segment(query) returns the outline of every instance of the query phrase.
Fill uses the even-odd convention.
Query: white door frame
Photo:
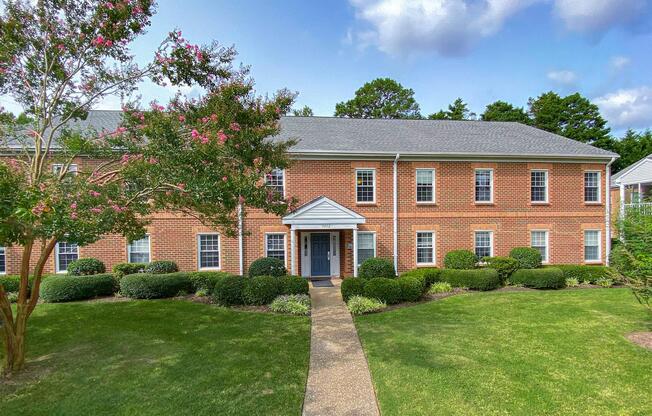
[[[330,235],[329,244],[330,242],[330,275],[333,277],[340,277],[340,261],[341,257],[340,236],[340,231],[329,231],[324,230],[320,231],[300,232],[299,244],[301,245],[301,275],[304,277],[311,277],[311,236],[313,233]]]

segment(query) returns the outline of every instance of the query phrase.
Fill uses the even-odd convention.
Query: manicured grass
[[[649,315],[626,289],[590,289],[586,290],[476,293],[457,296],[413,307],[359,317],[355,321],[368,358],[381,410],[384,415],[600,415],[652,415],[652,352],[630,343],[623,335],[636,330],[650,330]]]
[[[168,301],[90,302],[39,305],[31,321],[27,371],[9,382],[0,382],[0,413],[34,415],[185,415],[221,414],[228,415],[300,415],[308,369],[310,327],[308,318],[249,312],[240,312],[191,302],[166,300]]]

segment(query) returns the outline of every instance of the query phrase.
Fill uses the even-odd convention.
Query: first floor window
[[[217,234],[201,234],[198,236],[199,268],[201,269],[210,268],[215,269],[220,268],[220,236]]]
[[[358,241],[357,245],[358,257],[357,261],[359,266],[366,260],[370,258],[374,258],[376,255],[376,248],[375,233],[371,232],[358,232]]]
[[[0,274],[5,274],[6,272],[6,248],[1,246],[0,247]]]
[[[543,262],[548,262],[548,231],[531,231],[531,247],[539,251]]]
[[[416,169],[416,201],[421,203],[427,202],[431,203],[435,201],[434,190],[434,185],[435,171],[432,169]]]
[[[66,272],[70,263],[78,259],[78,247],[76,243],[58,242],[56,246],[56,272]]]
[[[360,203],[370,203],[375,202],[375,170],[371,169],[357,169],[356,172],[356,201]]]
[[[584,257],[585,261],[601,261],[600,248],[600,230],[584,230]]]
[[[600,172],[595,171],[591,172],[584,172],[584,198],[585,202],[600,202]]]
[[[477,257],[481,260],[485,257],[490,257],[493,255],[492,238],[492,231],[475,231],[475,253]]]
[[[492,202],[493,173],[492,169],[477,169],[475,172],[475,202]]]
[[[277,192],[280,196],[284,196],[284,185],[285,181],[284,176],[284,170],[280,169],[275,169],[267,175],[266,181],[266,185],[270,188]]]
[[[531,202],[548,202],[548,193],[547,189],[548,181],[548,172],[544,170],[535,170],[531,172]]]
[[[286,239],[285,234],[266,234],[266,257],[275,258],[279,259],[285,263],[285,253],[286,255],[285,241]]]
[[[427,232],[417,232],[416,239],[416,253],[417,251],[416,260],[417,264],[435,264],[435,248],[434,233],[429,231]]]
[[[137,240],[132,241],[128,246],[128,261],[131,263],[150,263],[150,236],[146,235],[144,238]]]

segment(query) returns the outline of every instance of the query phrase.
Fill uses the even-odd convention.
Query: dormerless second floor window
[[[6,272],[6,251],[5,247],[1,246],[0,247],[0,274],[5,274]]]
[[[271,233],[265,235],[266,257],[276,258],[284,262],[285,262],[285,234],[277,233]]]
[[[584,198],[585,202],[600,202],[600,172],[594,171],[584,172]]]
[[[360,203],[371,203],[375,202],[375,170],[371,169],[356,169],[356,201]]]
[[[531,173],[531,202],[548,202],[548,172],[544,170],[532,170]]]
[[[492,202],[493,173],[492,169],[476,169],[475,172],[475,202]]]
[[[280,169],[275,169],[267,175],[266,180],[266,185],[282,196],[284,196],[284,182],[285,184],[284,175],[284,170]]]
[[[434,202],[435,198],[434,188],[435,174],[434,169],[416,169],[416,201],[423,203],[430,203]]]

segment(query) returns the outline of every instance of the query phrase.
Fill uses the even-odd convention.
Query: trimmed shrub
[[[187,273],[189,279],[190,279],[193,293],[201,292],[208,294],[212,294],[215,286],[218,280],[219,280],[231,275],[229,273],[218,271],[200,271],[194,272]]]
[[[453,289],[451,285],[449,283],[445,282],[436,282],[430,287],[429,292],[430,294],[434,294],[447,293],[452,291]]]
[[[433,267],[426,268],[416,268],[405,272],[400,275],[400,277],[405,277],[409,276],[418,278],[424,282],[424,289],[426,289],[439,280],[440,269]]]
[[[182,294],[191,292],[192,288],[191,281],[186,273],[155,274],[143,273],[138,273],[125,276],[120,280],[120,290],[121,294],[127,297],[137,299],[149,299],[173,297]]]
[[[497,270],[500,279],[502,283],[506,282],[512,274],[517,270],[519,266],[519,262],[515,259],[510,257],[503,257],[497,256],[495,257],[486,257],[482,260],[486,263],[486,267],[491,268]]]
[[[283,261],[279,259],[275,258],[266,257],[262,257],[252,262],[249,268],[248,273],[248,277],[263,276],[274,276],[278,277],[282,276],[287,275],[287,271]]]
[[[231,306],[244,304],[243,292],[246,284],[249,279],[241,276],[235,276],[231,275],[217,281],[213,291],[213,299],[215,303],[224,306]]]
[[[425,285],[425,281],[413,276],[407,276],[397,279],[399,284],[401,292],[401,300],[405,302],[415,302],[420,299],[424,292]]]
[[[138,273],[142,273],[147,265],[146,263],[119,263],[114,266],[112,270],[116,278],[120,279],[127,275]]]
[[[0,277],[0,283],[4,288],[5,292],[18,292],[20,287],[20,276],[14,275],[5,275]]]
[[[278,313],[287,313],[295,315],[309,315],[311,302],[309,296],[302,294],[295,294],[291,295],[281,295],[274,299],[270,306],[271,310]]]
[[[541,267],[542,261],[541,253],[537,250],[533,248],[529,247],[515,247],[510,252],[509,257],[513,258],[517,260],[519,264],[518,269],[533,269]]]
[[[395,304],[401,302],[401,288],[397,279],[385,278],[375,278],[366,281],[364,285],[364,296],[368,298],[377,299],[388,304]]]
[[[116,290],[116,283],[112,274],[97,274],[93,275],[78,276],[60,275],[51,276],[42,281],[40,289],[40,297],[46,302],[56,303],[87,299],[99,296],[109,296],[114,294]]]
[[[382,302],[377,299],[373,299],[360,296],[355,296],[351,297],[347,303],[347,307],[350,312],[354,315],[359,315],[379,311],[387,307],[386,303]]]
[[[600,279],[615,279],[618,275],[617,271],[611,267],[595,265],[573,265],[567,264],[565,265],[557,265],[551,266],[561,270],[564,275],[565,279],[576,279],[581,282],[587,282],[594,283]]]
[[[248,281],[244,288],[243,297],[245,304],[254,305],[265,305],[269,304],[280,294],[281,288],[281,282],[277,277],[271,276],[257,276],[248,280]]]
[[[176,263],[172,261],[166,260],[157,260],[159,261],[154,261],[148,264],[147,265],[144,270],[145,273],[154,274],[166,274],[178,272],[178,267]]]
[[[346,302],[353,296],[362,296],[364,293],[364,287],[366,280],[359,278],[345,278],[341,283],[341,292],[343,300]]]
[[[469,250],[462,249],[460,250],[454,250],[447,253],[444,258],[444,267],[451,269],[463,269],[467,270],[476,268],[476,264],[478,261],[477,256],[473,252]]]
[[[67,268],[67,274],[75,276],[102,274],[106,272],[106,269],[104,263],[97,259],[93,258],[81,258],[70,263]]]
[[[443,269],[440,275],[440,279],[454,287],[463,287],[475,290],[480,290],[484,291],[496,289],[501,285],[498,273],[495,269],[487,268],[480,269],[467,270],[451,269]]]
[[[281,294],[286,295],[307,295],[309,292],[309,285],[308,280],[302,277],[296,276],[283,276],[279,278],[281,287]]]
[[[566,283],[566,280],[563,273],[560,269],[553,267],[546,267],[548,268],[530,269],[521,269],[517,271],[511,276],[510,281],[513,284],[519,284],[528,287],[538,289],[556,289],[565,287]]]
[[[358,272],[358,276],[362,278],[372,279],[373,278],[396,278],[393,261],[383,258],[369,258],[360,265]]]

